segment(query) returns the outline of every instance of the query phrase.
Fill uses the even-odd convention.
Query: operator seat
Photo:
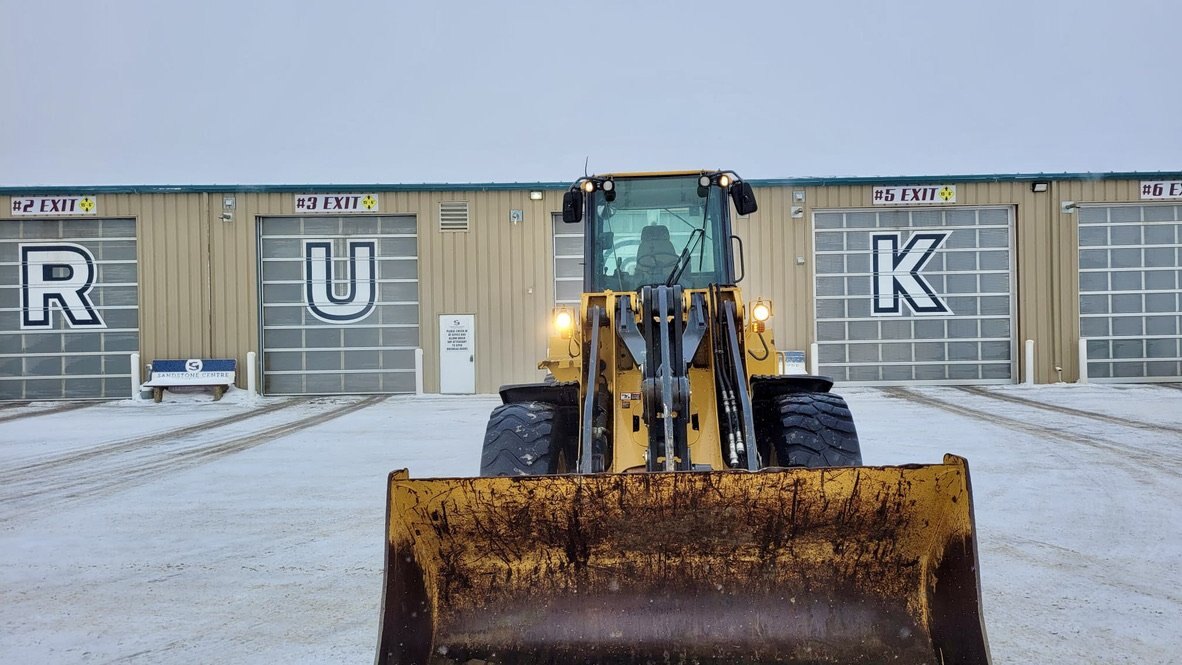
[[[636,275],[645,284],[664,282],[673,270],[679,257],[671,241],[668,228],[661,225],[650,225],[642,228],[636,258]]]

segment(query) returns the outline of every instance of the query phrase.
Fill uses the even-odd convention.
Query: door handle
[[[474,355],[470,355],[469,362],[474,362]]]

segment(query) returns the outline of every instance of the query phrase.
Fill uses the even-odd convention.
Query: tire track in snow
[[[991,399],[1008,402],[1043,410],[1092,419],[1113,424],[1169,434],[1182,434],[1182,427],[1174,427],[1167,425],[1133,420],[1111,415],[1093,412],[1060,405],[1044,403],[1008,394],[993,392],[978,386],[954,386],[958,390]]]
[[[1071,444],[1080,444],[1115,454],[1114,463],[1120,464],[1135,472],[1141,471],[1147,466],[1154,467],[1174,476],[1182,476],[1182,463],[1166,454],[1121,444],[1110,440],[1083,433],[1069,432],[1035,424],[997,413],[964,406],[899,387],[887,387],[882,389],[884,394],[999,426],[1045,438],[1051,438]]]
[[[1112,574],[1112,563],[1106,559],[1044,541],[1008,533],[996,533],[990,538],[989,547],[1000,555],[1017,558],[1035,566],[1044,567],[1050,565],[1056,568],[1069,568],[1092,579],[1094,584],[1107,586],[1120,590],[1174,603],[1182,603],[1182,597],[1169,585],[1155,587],[1118,578]]]
[[[115,441],[84,449],[49,457],[36,457],[25,463],[10,467],[0,473],[0,483],[6,483],[21,479],[30,473],[91,460],[98,457],[125,452],[130,450],[209,431],[216,428],[226,426],[271,413],[299,404],[306,403],[308,399],[295,399],[268,405],[258,409],[239,414],[213,419],[178,429],[170,429]]]
[[[0,505],[6,509],[0,515],[0,524],[27,517],[41,510],[54,510],[66,501],[79,501],[135,485],[160,476],[184,470],[244,451],[287,435],[325,423],[385,400],[387,395],[377,395],[358,400],[330,410],[278,425],[247,435],[221,440],[206,440],[184,450],[164,450],[147,458],[139,456],[81,473],[61,472],[45,479],[37,479],[35,488],[22,491],[0,493]]]
[[[49,415],[71,411],[95,405],[100,402],[68,402],[48,408],[32,411],[0,416],[0,423],[7,422],[45,415]]]

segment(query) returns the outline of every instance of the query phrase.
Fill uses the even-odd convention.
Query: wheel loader
[[[386,664],[755,663],[861,663],[988,664],[989,657],[981,610],[974,521],[967,462],[951,454],[938,464],[865,467],[849,407],[824,376],[779,374],[768,300],[744,301],[736,285],[743,275],[743,245],[731,231],[732,211],[742,218],[757,211],[752,186],[728,170],[583,176],[563,195],[563,222],[582,225],[584,244],[582,301],[554,310],[543,383],[504,386],[487,426],[478,478],[410,479],[407,470],[391,472],[388,490],[386,568],[377,664]]]

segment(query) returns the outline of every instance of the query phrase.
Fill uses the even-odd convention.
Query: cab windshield
[[[680,257],[684,266],[674,283],[687,288],[705,288],[712,284],[728,284],[725,255],[726,239],[721,237],[724,192],[717,185],[706,188],[706,197],[700,196],[697,175],[614,180],[616,198],[608,202],[605,192],[597,190],[592,197],[592,218],[588,229],[594,240],[590,255],[592,291],[635,291],[646,285],[665,284],[678,273]]]

